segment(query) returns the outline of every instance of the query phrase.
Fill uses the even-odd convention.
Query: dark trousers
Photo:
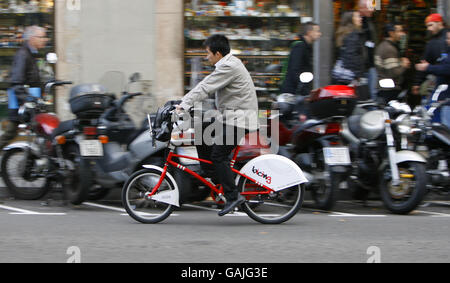
[[[212,161],[213,165],[201,163],[201,167],[208,177],[211,177],[215,183],[216,182],[222,185],[224,190],[224,195],[228,202],[237,199],[239,192],[237,187],[235,184],[235,173],[233,173],[230,167],[230,155],[234,149],[238,144],[243,136],[248,133],[248,131],[240,128],[224,125],[223,124],[222,131],[215,131],[211,134],[214,136],[214,141],[212,145],[208,145],[204,144],[197,147],[196,145],[199,158]],[[229,136],[232,132],[233,138]],[[227,135],[229,140],[227,142]]]

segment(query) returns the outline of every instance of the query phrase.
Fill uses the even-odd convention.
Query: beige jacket
[[[258,105],[255,87],[251,77],[248,71],[239,58],[229,54],[216,63],[216,69],[209,75],[202,80],[197,86],[184,96],[180,105],[183,109],[188,110],[193,107],[195,102],[199,102],[209,97],[210,95],[215,94],[215,103],[220,115],[216,118],[220,121],[225,121],[226,124],[254,131],[258,129]]]

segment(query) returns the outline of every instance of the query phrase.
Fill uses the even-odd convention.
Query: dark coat
[[[286,93],[297,94],[300,83],[299,78],[300,74],[304,72],[313,72],[313,50],[311,45],[307,43],[303,37],[301,37],[301,40],[294,45],[291,50],[288,63],[288,66],[285,79],[282,85],[281,90],[282,93]],[[299,93],[307,96],[308,92],[304,93]]]
[[[31,51],[27,43],[25,43],[16,53],[13,60],[11,71],[10,83],[15,95],[19,101],[19,105],[22,104],[25,98],[28,94],[23,87],[25,85],[32,87],[41,87],[40,76],[38,66],[35,57]],[[9,109],[9,121],[18,121],[17,109]]]
[[[343,41],[343,45],[340,49],[340,58],[342,59],[344,67],[350,70],[355,74],[355,78],[358,79],[364,77],[367,70],[366,64],[367,60],[367,52],[364,46],[364,36],[362,32],[354,31],[346,36]]]
[[[11,86],[22,85],[28,85],[31,87],[40,87],[40,79],[39,70],[36,61],[35,57],[26,43],[16,52],[14,57],[11,72]]]
[[[441,58],[442,54],[446,53],[447,47],[446,40],[446,36],[447,30],[443,29],[437,34],[433,36],[431,40],[427,43],[424,54],[422,59],[433,65],[435,65]],[[417,71],[414,85],[421,85],[425,81],[426,77],[426,73]]]

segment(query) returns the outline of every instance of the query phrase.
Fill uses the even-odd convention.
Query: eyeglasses
[[[32,36],[34,37],[44,39],[49,38],[46,36]]]

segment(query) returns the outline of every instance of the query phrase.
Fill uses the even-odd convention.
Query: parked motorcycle
[[[78,145],[74,139],[67,139],[63,145],[55,135],[60,125],[60,121],[55,114],[47,112],[48,103],[43,99],[29,95],[18,111],[21,123],[19,128],[26,139],[22,141],[18,141],[8,145],[4,149],[1,165],[1,175],[11,194],[16,198],[28,200],[38,199],[45,195],[51,188],[58,186],[62,188],[66,199],[76,204],[82,199],[90,185],[90,171],[86,160],[80,157]],[[54,80],[46,83],[44,95],[49,94],[54,87],[71,84],[71,82]]]
[[[356,103],[355,89],[345,86],[328,86],[312,91],[310,96],[306,100],[302,97],[288,97],[284,94],[280,96],[274,108],[280,109],[280,149],[279,154],[294,160],[302,169],[309,180],[306,189],[310,189],[317,208],[327,210],[331,209],[335,203],[336,198],[340,183],[346,180],[350,166],[349,150],[342,140],[340,133],[342,129],[341,123],[345,117],[350,115]],[[309,83],[313,78],[311,73],[302,73],[299,80],[303,83]],[[304,104],[308,111],[292,111],[300,104]],[[307,113],[310,118],[304,122],[300,121],[302,112]]]
[[[416,208],[422,201],[426,193],[426,184],[427,180],[425,167],[426,161],[421,155],[413,151],[401,149],[399,120],[394,119],[402,114],[408,113],[408,108],[393,100],[386,106],[374,103],[365,103],[362,107],[367,109],[360,109],[359,114],[350,116],[347,120],[341,135],[348,143],[351,151],[352,169],[349,182],[356,185],[358,194],[365,198],[370,191],[379,192],[386,208],[395,214],[407,214]]]
[[[450,172],[449,168],[450,164],[450,129],[444,125],[437,123],[432,123],[432,119],[434,111],[449,103],[450,99],[442,101],[434,101],[429,109],[421,105],[417,106],[414,110],[413,113],[399,117],[399,122],[398,126],[404,137],[406,137],[407,142],[402,143],[403,147],[421,153],[427,161],[426,169],[428,177],[427,187],[434,192],[440,194],[450,194]],[[445,88],[449,87],[445,85],[437,87],[437,93]]]

